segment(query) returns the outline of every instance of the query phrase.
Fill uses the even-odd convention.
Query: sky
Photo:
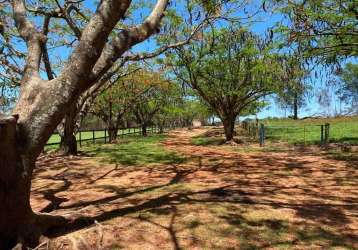
[[[332,81],[333,79],[337,84],[338,78],[333,75],[329,69],[315,65],[314,69],[309,80],[309,84],[312,86],[312,90],[310,90],[305,99],[306,103],[304,106],[299,109],[299,117],[315,116],[320,115],[334,115],[338,112],[342,112],[346,108],[345,104],[341,102],[339,98],[336,94],[337,86],[333,86]],[[266,31],[277,23],[284,24],[288,22],[283,15],[276,13],[275,14],[264,12],[258,18],[260,21],[253,24],[251,30],[258,34],[264,35]],[[280,107],[275,98],[270,98],[268,98],[269,105],[261,111],[256,116],[250,116],[251,118],[256,117],[260,119],[271,117],[287,117],[293,114],[288,110]],[[321,106],[318,101],[318,97],[321,91],[327,91],[330,101],[330,106],[326,107]],[[358,63],[358,60],[350,59],[346,62],[351,62]],[[316,78],[315,71],[320,72],[320,74]],[[342,65],[344,66],[345,62]]]
[[[328,110],[324,110],[318,103],[317,98],[318,93],[323,89],[327,89],[327,83],[329,79],[325,77],[316,78],[312,77],[311,82],[313,89],[309,94],[306,106],[300,109],[299,116],[302,117],[309,116],[324,112],[331,114],[344,108],[344,104],[340,103],[339,98],[334,94],[335,90],[334,89],[330,91],[331,105]],[[263,12],[255,17],[256,22],[251,23],[251,30],[260,35],[264,35],[268,28],[272,27],[277,23],[283,23],[287,21],[281,14],[272,14],[267,12]],[[284,117],[290,115],[289,111],[280,108],[274,98],[268,98],[270,105],[257,114],[257,118],[274,117]],[[149,39],[149,40],[135,46],[133,50],[135,52],[145,52],[154,50],[157,47],[154,39]],[[54,56],[51,58],[65,60],[68,56],[71,50],[67,48],[53,49],[49,48]],[[140,8],[140,10],[132,13],[133,18],[137,23],[148,15],[150,8]],[[250,4],[245,6],[245,11],[251,13],[261,7],[261,0],[253,0]],[[95,8],[95,1],[85,1],[85,6],[93,11]],[[238,16],[246,15],[242,9],[235,14]],[[23,50],[25,50],[23,43],[19,42],[19,47]],[[155,2],[153,0],[148,0],[147,4]],[[328,69],[319,69],[318,70],[325,71]],[[44,74],[43,78],[47,78]],[[138,0],[133,2],[140,2]],[[35,20],[35,22],[40,20]]]

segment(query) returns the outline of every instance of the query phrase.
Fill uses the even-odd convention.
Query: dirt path
[[[32,204],[36,210],[60,215],[78,213],[85,216],[79,225],[56,232],[50,236],[62,236],[51,240],[51,249],[217,249],[327,249],[334,246],[343,249],[358,249],[358,211],[357,168],[345,163],[303,153],[240,153],[218,146],[195,146],[190,143],[193,136],[203,133],[205,129],[192,130],[182,130],[172,131],[166,141],[162,144],[166,149],[185,156],[185,161],[166,164],[152,164],[144,166],[127,166],[104,163],[90,157],[79,157],[62,159],[57,157],[41,159],[33,185]]]

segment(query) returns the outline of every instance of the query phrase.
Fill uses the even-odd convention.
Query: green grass
[[[120,143],[116,144],[108,144],[104,145],[94,144],[89,144],[81,149],[92,156],[102,157],[101,158],[104,162],[135,166],[149,164],[153,163],[160,164],[178,164],[184,162],[185,158],[179,155],[174,152],[166,151],[160,143],[165,139],[165,135],[158,135],[157,134],[146,137],[137,136],[133,135],[125,137]]]
[[[54,143],[60,143],[61,138],[60,137],[58,134],[53,134],[50,138],[47,143],[49,144]],[[89,132],[81,132],[81,138],[82,140],[91,139],[93,138],[93,132],[91,131],[87,131]],[[95,131],[95,138],[100,138],[105,136],[104,130],[102,131]],[[117,135],[121,135],[123,133],[129,133],[129,132],[133,133],[134,131],[133,127],[132,129],[128,130],[130,129],[120,130]],[[78,132],[76,135],[77,140],[79,140],[80,136]],[[137,127],[135,130],[136,132],[140,130]],[[107,131],[107,135],[108,137],[108,133]]]
[[[317,144],[320,142],[321,134],[321,125],[328,123],[330,124],[330,133],[329,138],[330,142],[338,142],[343,143],[358,144],[358,116],[353,117],[346,117],[322,119],[313,119],[297,120],[297,121],[290,119],[268,119],[263,121],[266,128],[266,136],[268,140],[277,141],[285,141],[292,144]]]

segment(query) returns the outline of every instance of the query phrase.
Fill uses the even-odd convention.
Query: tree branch
[[[92,72],[91,79],[95,81],[105,72],[109,69],[118,58],[122,56],[124,52],[125,52],[133,46],[145,40],[153,34],[157,32],[161,20],[164,15],[164,12],[168,4],[169,0],[157,0],[156,6],[153,9],[151,13],[141,25],[127,29],[122,30],[111,42],[106,45],[101,56],[95,66]]]
[[[48,53],[47,47],[47,43],[43,41],[42,46],[42,57],[45,67],[46,72],[48,77],[48,80],[50,80],[54,79],[54,75],[52,69]],[[43,33],[46,37],[47,36],[49,29],[49,25],[51,17],[49,16],[45,16],[44,21],[43,29]]]
[[[12,0],[13,13],[16,26],[19,32],[21,37],[23,38],[27,45],[28,50],[28,54],[24,71],[24,75],[21,83],[28,82],[29,78],[35,75],[39,77],[39,71],[41,59],[41,55],[42,51],[41,44],[47,39],[41,33],[36,30],[32,22],[29,21],[26,16],[26,8],[23,0]]]
[[[111,0],[102,0],[99,5],[96,12],[91,19],[83,31],[78,45],[72,54],[65,68],[59,77],[65,81],[74,82],[78,82],[77,86],[80,90],[85,89],[96,81],[88,81],[89,76],[93,67],[102,53],[104,47],[106,43],[106,39],[117,23],[124,15],[130,4],[130,0],[123,1]]]

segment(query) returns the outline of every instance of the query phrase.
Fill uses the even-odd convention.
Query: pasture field
[[[203,128],[194,130],[178,129],[163,135],[154,134],[145,138],[135,135],[124,137],[116,144],[88,144],[82,147],[82,155],[69,157],[52,154],[41,155],[34,174],[31,201],[34,210],[71,218],[71,224],[51,231],[47,236],[47,249],[182,249],[354,249],[358,249],[358,222],[357,215],[358,197],[356,192],[358,159],[337,158],[312,152],[298,151],[278,152],[236,151],[232,148],[244,148],[244,145],[231,146],[212,143],[205,144],[202,138],[218,135],[218,129]]]
[[[61,139],[59,135],[60,134],[53,134],[48,141],[47,144],[58,143],[60,143]],[[84,140],[88,140],[93,138],[93,132],[91,131],[84,131],[86,132],[81,132],[81,139]],[[119,136],[124,133],[124,134],[129,133],[134,133],[135,130],[137,132],[141,129],[137,128],[132,128],[130,129],[122,129],[118,131],[118,134]],[[105,131],[103,130],[101,131],[95,131],[95,138],[101,138],[105,136]],[[79,133],[76,134],[76,139],[79,140]],[[108,132],[106,134],[108,137]]]
[[[285,141],[291,144],[319,144],[321,137],[321,125],[328,123],[330,124],[329,137],[329,141],[335,143],[346,143],[358,145],[358,116],[353,116],[351,117],[325,118],[326,119],[306,119],[302,120],[282,119],[268,119],[261,121],[265,126],[266,136],[268,140],[277,141]]]

